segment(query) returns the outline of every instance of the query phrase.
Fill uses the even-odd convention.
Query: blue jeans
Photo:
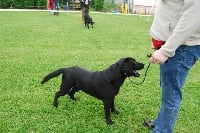
[[[59,9],[59,2],[55,2],[54,5],[54,9],[58,11]]]
[[[180,105],[182,98],[182,88],[184,84],[189,71],[191,68],[200,57],[200,45],[194,46],[189,46],[181,45],[176,51],[175,56],[172,57],[168,59],[168,61],[164,64],[160,65],[160,83],[162,90],[162,101],[160,111],[158,114],[157,118],[155,120],[155,128],[153,129],[153,133],[172,133],[174,128]]]

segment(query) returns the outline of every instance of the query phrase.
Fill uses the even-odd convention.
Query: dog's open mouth
[[[134,70],[133,72],[133,76],[138,77],[140,76],[140,72],[138,70]]]

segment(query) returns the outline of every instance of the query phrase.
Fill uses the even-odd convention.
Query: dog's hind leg
[[[68,94],[69,95],[71,99],[76,101],[78,99],[75,97],[74,96],[77,91],[79,91],[79,89],[75,87],[72,87]]]
[[[55,95],[53,103],[53,106],[57,108],[58,106],[58,99],[61,95],[62,96],[66,95],[69,91],[70,90],[66,87],[68,87],[66,83],[62,82],[61,86],[60,91],[56,92]]]
[[[112,125],[114,123],[111,119],[110,112],[111,105],[111,101],[107,99],[104,99],[103,101],[104,105],[105,117],[107,125]]]

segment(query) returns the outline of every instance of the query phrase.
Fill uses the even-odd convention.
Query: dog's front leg
[[[111,119],[110,112],[111,105],[111,101],[107,99],[104,99],[103,101],[104,105],[105,117],[107,125],[112,125],[114,123]]]
[[[117,114],[118,116],[119,112],[115,107],[114,102],[114,98],[111,103],[111,111],[116,114]]]

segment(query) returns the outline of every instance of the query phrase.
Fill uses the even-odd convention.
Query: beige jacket
[[[153,23],[151,27],[150,32],[152,37],[158,40],[166,41],[166,43],[160,49],[165,56],[170,57],[174,56],[176,49],[181,45],[187,45],[189,46],[200,45],[200,0],[161,0],[156,8],[156,9]]]

